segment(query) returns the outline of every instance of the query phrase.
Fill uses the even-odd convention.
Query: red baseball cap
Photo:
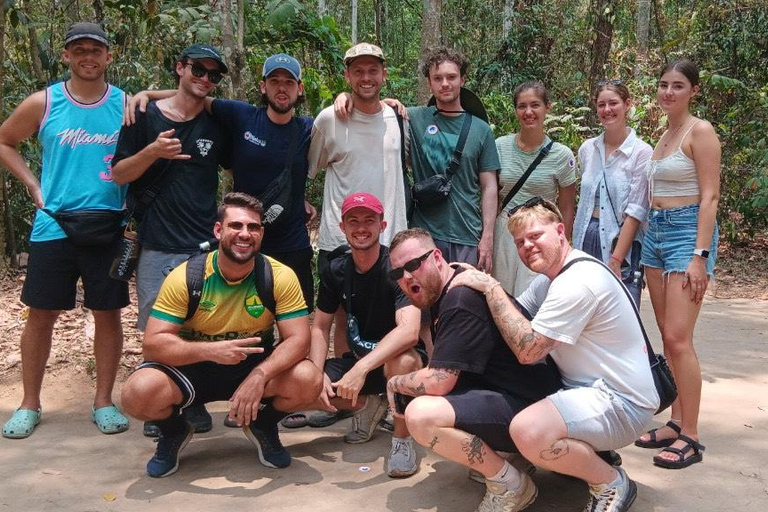
[[[342,217],[350,210],[354,208],[360,207],[368,209],[378,214],[383,214],[383,207],[378,198],[371,194],[363,192],[357,192],[359,193],[354,193],[347,196],[342,205]]]

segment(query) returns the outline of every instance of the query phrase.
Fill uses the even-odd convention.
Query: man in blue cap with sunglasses
[[[222,80],[228,69],[221,54],[215,47],[204,44],[193,44],[182,51],[174,66],[178,87],[172,95],[149,104],[145,112],[135,112],[136,123],[122,128],[113,163],[113,176],[118,184],[129,183],[128,207],[140,203],[132,212],[138,221],[138,239],[142,247],[137,268],[137,289],[139,313],[137,327],[143,331],[162,283],[170,271],[196,253],[212,236],[211,227],[217,219],[218,166],[228,167],[229,143],[222,126],[205,110],[205,100]],[[198,432],[211,430],[211,417],[202,405],[197,411],[185,411]],[[157,435],[156,430],[146,425],[145,435]],[[154,194],[154,200],[146,200]]]

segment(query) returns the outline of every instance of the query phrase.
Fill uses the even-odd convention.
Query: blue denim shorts
[[[642,252],[641,263],[647,267],[662,268],[665,275],[671,272],[685,272],[692,258],[696,245],[699,205],[695,204],[681,207],[662,210],[653,210],[649,211],[648,225],[642,245]],[[717,225],[715,226],[706,266],[708,275],[712,277],[714,273],[719,232]]]

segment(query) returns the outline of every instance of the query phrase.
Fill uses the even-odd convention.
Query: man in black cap
[[[137,289],[139,312],[137,327],[143,331],[162,282],[171,270],[197,252],[212,237],[211,226],[216,222],[218,178],[219,165],[227,166],[228,140],[220,125],[205,109],[205,99],[219,84],[228,70],[223,58],[216,48],[203,44],[193,44],[184,50],[174,65],[179,86],[172,96],[150,103],[145,112],[135,112],[136,123],[121,130],[112,170],[117,183],[130,183],[129,206],[135,201],[140,205],[134,211],[135,217],[139,217],[138,238],[142,248],[137,267]],[[185,411],[198,432],[211,430],[211,416],[201,407]],[[145,435],[157,435],[155,430],[145,425]],[[154,200],[148,200],[154,193]]]
[[[50,215],[63,211],[86,210],[122,210],[126,189],[113,181],[110,164],[119,133],[125,96],[123,91],[106,83],[104,73],[111,60],[107,35],[99,25],[92,23],[76,23],[70,27],[65,38],[62,60],[69,65],[70,77],[30,96],[21,103],[0,128],[0,161],[25,185],[37,209],[30,238],[30,257],[21,300],[29,307],[29,315],[21,339],[22,374],[24,394],[21,404],[3,428],[3,437],[27,438],[41,421],[40,391],[52,341],[52,330],[61,310],[74,308],[76,303],[76,283],[81,277],[85,293],[83,306],[92,311],[95,323],[94,354],[97,371],[96,392],[91,417],[102,433],[111,434],[126,431],[129,422],[114,405],[111,396],[122,349],[123,336],[119,311],[129,303],[127,284],[110,278],[108,273],[112,258],[112,245],[108,243],[96,245],[75,244]],[[43,147],[43,164],[39,182],[18,151],[17,145],[36,134]]]

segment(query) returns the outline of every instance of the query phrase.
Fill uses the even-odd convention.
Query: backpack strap
[[[191,319],[198,308],[201,298],[204,279],[206,259],[209,253],[195,254],[187,261],[186,274],[188,293],[188,306],[185,321]],[[274,294],[274,283],[272,266],[261,253],[256,253],[254,265],[254,277],[256,289],[262,303],[272,314],[276,316],[276,302]]]
[[[206,259],[209,253],[201,253],[193,256],[187,260],[186,275],[186,280],[188,292],[188,303],[185,321],[190,320],[195,313],[199,305],[201,298],[204,279],[205,267]]]
[[[275,316],[276,314],[276,302],[274,294],[274,283],[272,266],[261,253],[257,253],[255,258],[254,275],[257,292],[263,305]]]

